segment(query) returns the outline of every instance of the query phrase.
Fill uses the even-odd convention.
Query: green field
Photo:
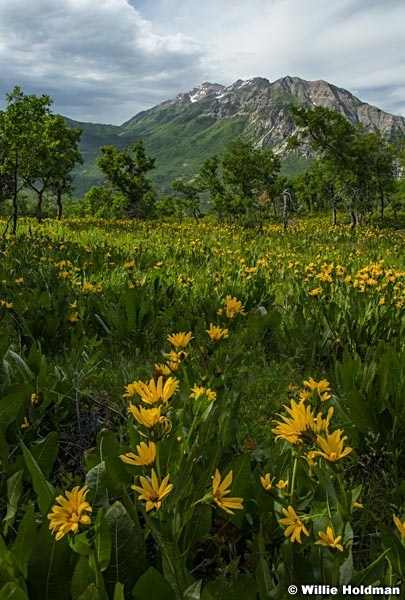
[[[77,600],[98,599],[289,599],[288,585],[374,586],[393,587],[404,581],[405,549],[405,232],[362,225],[351,231],[343,214],[334,228],[324,216],[297,221],[284,232],[280,224],[265,224],[260,232],[210,221],[174,223],[90,220],[20,220],[16,236],[4,235],[0,240],[0,353],[0,445],[1,477],[0,598]]]

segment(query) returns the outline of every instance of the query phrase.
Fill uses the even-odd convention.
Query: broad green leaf
[[[12,350],[9,350],[8,353],[13,359],[18,370],[26,382],[31,382],[34,376],[29,366],[25,360],[17,353]]]
[[[202,580],[200,580],[195,582],[186,589],[183,595],[183,600],[200,600],[201,594],[201,590]]]
[[[0,427],[5,429],[13,419],[18,418],[20,412],[24,406],[26,401],[27,394],[27,390],[19,390],[19,391],[11,393],[1,398],[0,403]]]
[[[54,431],[52,431],[43,439],[30,445],[30,451],[32,455],[45,477],[49,477],[53,466],[58,454],[58,434]]]
[[[274,582],[272,578],[268,562],[266,558],[266,551],[262,528],[260,528],[255,540],[257,544],[256,550],[259,557],[257,566],[255,570],[255,576],[258,587],[258,592],[260,600],[266,600],[270,597],[270,593],[274,588]]]
[[[9,582],[2,587],[0,591],[0,600],[29,600],[27,595],[21,588],[17,587],[15,583]]]
[[[10,447],[5,437],[0,424],[0,460],[2,467],[2,468],[7,474],[7,467],[9,463],[9,457]]]
[[[35,521],[35,515],[34,506],[32,503],[28,508],[22,520],[19,525],[16,538],[11,548],[11,551],[18,561],[20,567],[24,577],[27,577],[27,571],[28,563],[35,540],[37,527]]]
[[[7,507],[7,511],[6,515],[3,520],[6,521],[11,521],[14,517],[18,509],[18,502],[20,498],[22,490],[22,471],[18,471],[8,478],[7,483],[7,494],[8,498]]]
[[[55,489],[46,479],[36,461],[24,443],[21,440],[21,444],[23,451],[24,458],[28,469],[32,476],[34,489],[38,497],[38,504],[43,518],[47,513],[55,496]]]
[[[102,461],[90,470],[87,474],[85,480],[85,485],[89,487],[93,495],[92,506],[97,507],[108,508],[108,501],[107,480],[108,478],[106,470],[106,465],[104,461]]]
[[[104,579],[107,591],[111,596],[117,582],[124,584],[126,590],[133,588],[139,576],[143,574],[148,566],[144,554],[144,547],[143,540],[139,538],[134,524],[123,505],[117,501],[108,509],[105,515],[111,534],[111,559],[108,567],[104,572]]]
[[[384,525],[381,528],[383,547],[388,550],[388,557],[393,566],[395,571],[402,577],[405,572],[405,547],[402,545],[395,532],[391,531],[388,527]]]
[[[102,598],[98,589],[94,583],[91,583],[86,589],[76,600],[102,600]]]
[[[98,566],[100,571],[104,571],[108,566],[111,556],[111,536],[109,526],[101,509],[98,512],[95,527],[95,538],[94,542]]]
[[[207,584],[202,593],[201,600],[207,600],[212,598],[216,600],[257,600],[257,595],[258,591],[255,579],[252,576],[243,574],[238,574],[228,578],[224,575],[221,575],[216,579]]]
[[[389,553],[389,549],[387,549],[372,563],[367,567],[361,571],[356,573],[352,578],[350,582],[352,586],[368,585],[372,585],[383,581],[384,574],[388,566],[387,555]]]
[[[175,590],[177,595],[180,595],[193,583],[194,579],[187,568],[186,561],[186,555],[181,553],[172,533],[170,530],[151,516],[147,518],[147,525],[151,530],[154,538],[159,548],[162,555],[162,568],[164,576]]]
[[[124,588],[123,584],[119,583],[117,583],[114,590],[114,595],[113,600],[125,600],[124,589]]]
[[[257,584],[258,588],[258,592],[260,600],[266,600],[270,597],[270,593],[274,588],[274,583],[272,579],[268,563],[264,556],[259,557],[259,562],[255,570],[255,577]]]
[[[49,530],[49,523],[46,518],[41,526],[35,541],[28,563],[28,571],[27,584],[30,591],[30,600],[70,600],[69,595],[69,591],[72,567],[70,561],[72,553],[67,540],[66,536],[57,542]]]
[[[154,567],[150,567],[138,580],[133,590],[132,594],[135,600],[150,600],[153,596],[153,600],[175,600],[176,596],[174,590],[166,579]]]
[[[70,593],[72,598],[75,599],[79,597],[88,587],[90,584],[95,583],[95,574],[89,565],[88,557],[84,556],[80,556],[77,562],[73,572],[70,588]]]
[[[200,540],[209,535],[212,525],[212,511],[211,506],[200,504],[196,506],[184,532],[184,542],[182,542],[182,548],[186,548],[189,552]]]

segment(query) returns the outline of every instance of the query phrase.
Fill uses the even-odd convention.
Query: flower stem
[[[290,501],[291,505],[293,505],[294,499],[294,493],[296,474],[298,461],[298,457],[295,456],[294,460],[292,477],[291,484]]]

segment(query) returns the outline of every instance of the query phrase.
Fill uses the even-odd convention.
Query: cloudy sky
[[[207,81],[228,85],[237,80],[260,76],[273,81],[288,74],[310,80],[324,79],[389,112],[405,116],[405,0],[248,0],[55,0],[0,0],[0,108],[5,108],[5,96],[18,84],[26,94],[49,94],[54,101],[53,111],[78,120],[120,124],[139,112]]]

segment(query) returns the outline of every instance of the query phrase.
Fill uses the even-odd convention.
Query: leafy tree
[[[292,106],[291,111],[295,122],[301,129],[300,134],[290,140],[290,148],[307,139],[311,147],[320,158],[319,166],[324,180],[328,181],[334,215],[336,208],[336,197],[341,196],[347,200],[349,206],[352,228],[359,221],[363,212],[372,208],[378,197],[383,215],[385,196],[393,190],[394,182],[394,162],[395,152],[379,132],[367,133],[361,125],[355,127],[340,113],[324,107],[307,108]]]
[[[29,188],[37,194],[37,215],[39,222],[42,218],[42,202],[46,189],[57,193],[58,217],[62,216],[62,193],[71,190],[72,183],[71,172],[76,163],[82,161],[78,146],[81,130],[68,128],[64,119],[59,115],[54,115],[50,113],[51,99],[47,96],[25,95],[19,87],[15,87],[12,93],[7,95],[7,109],[0,113],[0,151],[2,159],[0,169],[0,179],[2,194],[13,200],[13,231],[16,231],[18,215],[18,195],[23,188]]]
[[[112,187],[115,191],[120,192],[126,200],[126,214],[131,217],[144,218],[152,215],[156,200],[156,193],[151,182],[146,176],[148,172],[154,168],[155,159],[147,157],[142,141],[140,140],[125,149],[120,150],[112,146],[105,146],[101,147],[101,157],[96,161],[104,175],[106,180]]]
[[[207,194],[211,205],[212,211],[217,214],[219,221],[223,221],[223,216],[226,211],[230,201],[229,197],[226,192],[226,188],[220,174],[221,160],[215,155],[206,159],[199,171],[196,184],[200,191]]]
[[[184,211],[184,207],[183,200],[177,196],[165,195],[158,199],[156,204],[156,208],[160,217],[166,218],[181,219]]]
[[[336,186],[336,178],[333,169],[333,165],[321,160],[314,160],[309,169],[295,178],[292,183],[296,200],[299,205],[304,205],[309,211],[323,210],[327,209],[330,202],[332,206],[333,216],[333,224],[336,224],[337,214],[337,206],[340,200],[339,192]]]
[[[275,181],[280,168],[280,158],[270,151],[263,151],[254,147],[252,142],[237,138],[229,143],[223,155],[222,161],[223,171],[223,181],[231,187],[239,201],[236,204],[235,208],[245,212],[254,207],[258,200],[261,193],[265,190],[269,190]]]
[[[51,102],[50,97],[46,95],[39,97],[32,95],[25,95],[17,85],[11,94],[6,94],[7,108],[0,113],[0,133],[2,161],[0,172],[10,182],[9,190],[13,204],[13,233],[16,232],[18,216],[18,195],[22,188],[27,185],[30,177],[35,157],[42,152],[41,137],[41,126],[45,117],[49,115]]]
[[[195,185],[189,183],[185,183],[180,180],[175,180],[172,184],[172,188],[183,195],[182,202],[181,202],[183,210],[192,214],[197,222],[198,222],[200,214],[199,205],[200,205],[199,194],[199,187]]]
[[[79,211],[82,216],[110,219],[121,219],[125,217],[125,212],[127,204],[127,199],[119,192],[115,193],[111,188],[104,186],[93,186],[85,193],[83,201],[80,204]]]
[[[76,164],[83,162],[81,154],[77,147],[81,134],[81,130],[69,128],[62,116],[49,114],[44,117],[37,130],[36,153],[29,158],[25,167],[25,175],[26,185],[37,194],[37,206],[36,210],[38,221],[42,221],[42,204],[45,191],[50,190],[56,193],[59,220],[62,215],[62,194],[72,190],[72,177],[71,172]]]
[[[52,115],[52,118],[47,120],[44,135],[45,143],[49,149],[49,163],[48,163],[50,175],[49,183],[52,190],[56,195],[56,200],[58,209],[57,216],[59,220],[62,216],[62,196],[67,193],[70,194],[73,189],[73,180],[72,171],[76,165],[83,163],[83,159],[78,147],[82,131],[79,127],[74,129],[68,127],[63,117],[59,115]]]

